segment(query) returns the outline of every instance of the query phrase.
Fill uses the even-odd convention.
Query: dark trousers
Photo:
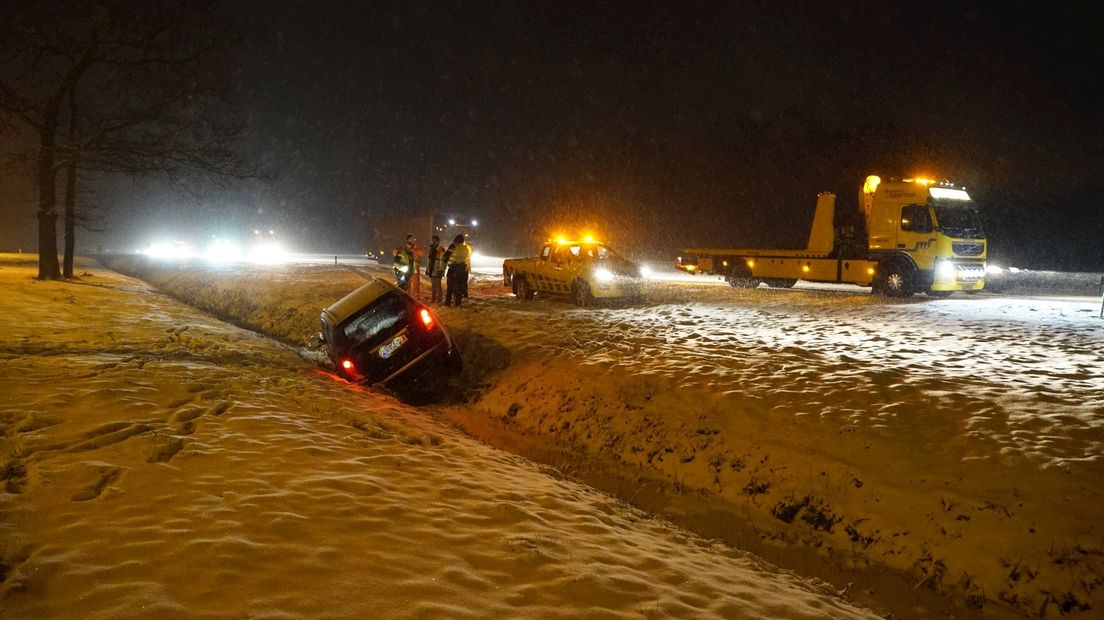
[[[447,276],[447,286],[445,298],[445,306],[451,305],[452,301],[455,300],[456,305],[459,306],[464,296],[468,277],[466,266],[462,264],[449,265]]]
[[[442,279],[439,275],[434,277],[430,277],[431,285],[431,295],[432,293],[431,302],[440,302],[444,300],[444,295],[442,291]]]

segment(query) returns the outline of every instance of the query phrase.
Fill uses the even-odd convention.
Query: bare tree
[[[21,1],[11,6],[5,28],[0,31],[0,110],[38,135],[34,159],[37,167],[39,238],[39,278],[59,278],[56,220],[57,174],[66,169],[65,276],[72,276],[72,255],[75,246],[76,192],[79,172],[144,174],[159,173],[181,182],[184,173],[198,173],[216,181],[248,174],[230,146],[243,127],[230,105],[235,39],[226,20],[217,15],[213,0],[125,2],[121,0],[31,2]],[[67,128],[64,138],[58,136],[63,121]]]

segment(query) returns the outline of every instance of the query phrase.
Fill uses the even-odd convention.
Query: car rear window
[[[407,324],[407,300],[398,293],[391,292],[375,300],[348,319],[340,330],[348,345],[353,346],[373,345],[381,341]]]

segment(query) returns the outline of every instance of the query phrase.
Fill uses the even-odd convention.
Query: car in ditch
[[[377,278],[373,279],[322,311],[320,319],[321,330],[316,337],[317,344],[323,346],[337,373],[353,382],[383,385],[397,390],[414,387],[427,387],[458,373],[462,363],[460,352],[450,333],[431,310],[392,284]]]

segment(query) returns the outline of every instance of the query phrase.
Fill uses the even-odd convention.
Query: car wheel
[[[530,287],[525,277],[515,278],[516,295],[521,299],[526,300],[532,300],[535,293]]]
[[[572,298],[575,304],[581,307],[591,305],[594,300],[590,287],[586,282],[580,281],[576,281],[572,289]]]
[[[463,362],[459,353],[456,349],[452,349],[447,353],[444,365],[450,375],[457,375],[463,370]]]

